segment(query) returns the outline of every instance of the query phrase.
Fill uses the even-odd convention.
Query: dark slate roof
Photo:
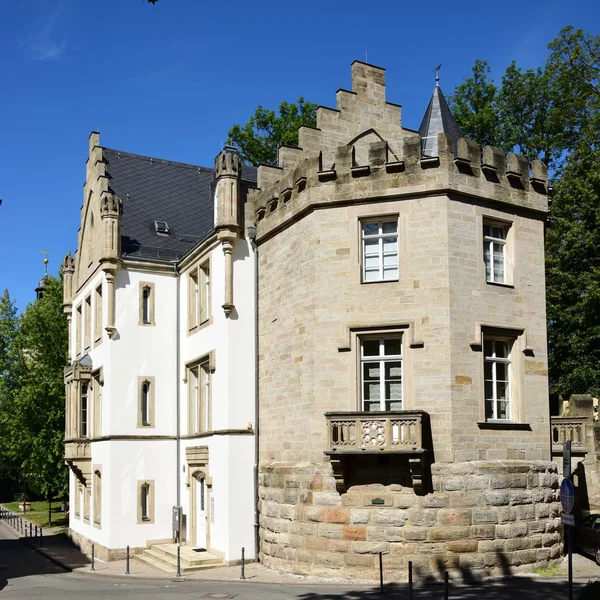
[[[422,141],[422,154],[425,156],[438,156],[438,146],[437,133],[444,132],[456,143],[462,135],[449,106],[440,88],[437,84],[419,129],[419,133]]]
[[[103,153],[111,191],[121,198],[123,205],[121,236],[122,247],[121,252],[123,256],[148,258],[164,262],[172,262],[177,260],[208,235],[213,229],[214,170],[210,168],[158,159],[105,148]],[[247,185],[256,185],[256,168],[243,166],[242,178]],[[154,221],[166,221],[170,231],[169,235],[157,234]]]

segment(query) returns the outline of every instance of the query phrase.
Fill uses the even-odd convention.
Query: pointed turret
[[[422,145],[422,155],[431,157],[439,155],[438,150],[438,133],[444,132],[456,143],[462,136],[453,114],[443,94],[439,85],[439,66],[436,70],[436,85],[431,99],[419,129]]]

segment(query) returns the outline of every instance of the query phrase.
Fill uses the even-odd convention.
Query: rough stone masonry
[[[338,90],[336,109],[319,107],[316,128],[300,128],[298,148],[280,148],[278,167],[260,167],[258,187],[246,207],[246,223],[256,225],[259,268],[259,367],[260,437],[259,472],[261,560],[270,567],[295,573],[368,578],[378,578],[378,552],[383,552],[387,580],[405,580],[407,560],[412,560],[418,576],[436,576],[448,568],[454,575],[477,576],[504,574],[547,564],[561,555],[557,470],[550,460],[544,271],[544,226],[547,214],[547,173],[544,164],[461,139],[455,140],[442,130],[438,135],[438,156],[422,156],[420,134],[402,127],[400,106],[385,101],[385,70],[356,61],[352,66],[352,90]],[[365,414],[362,402],[361,348],[364,341],[390,336],[402,339],[402,410]],[[398,278],[390,281],[363,282],[362,223],[391,220],[398,223]],[[505,340],[510,346],[510,418],[490,419],[485,407],[484,339]],[[490,222],[506,231],[506,280],[496,285],[488,282],[483,258],[484,226]]]

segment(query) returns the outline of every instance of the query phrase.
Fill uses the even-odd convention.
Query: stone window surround
[[[360,282],[364,284],[370,284],[388,282],[397,282],[400,277],[400,239],[401,235],[400,228],[400,222],[399,213],[388,215],[379,215],[359,218],[359,234],[360,238],[359,242],[360,264]],[[396,232],[385,237],[396,237],[396,267],[398,270],[398,276],[392,279],[387,279],[381,278],[366,282],[364,270],[364,252],[363,225],[369,223],[389,223],[396,222]],[[385,234],[381,234],[382,239]]]
[[[155,508],[154,504],[155,490],[155,484],[154,480],[147,479],[137,480],[137,525],[154,523],[155,519]],[[147,503],[147,514],[146,518],[142,518],[142,486],[148,486]]]
[[[525,422],[524,389],[524,363],[522,355],[533,355],[533,349],[528,346],[526,328],[519,326],[511,326],[478,322],[475,327],[475,337],[470,343],[472,350],[479,352],[481,356],[479,368],[480,377],[478,426],[482,429],[493,428],[497,425],[498,429],[514,427],[520,429],[530,427]],[[512,341],[510,352],[511,368],[510,382],[511,420],[491,421],[486,421],[485,412],[485,384],[483,352],[483,343],[484,337],[496,337]]]
[[[344,327],[344,343],[338,346],[338,352],[350,352],[354,354],[354,358],[348,361],[348,388],[351,392],[348,396],[348,404],[345,410],[352,411],[362,411],[361,341],[363,339],[393,337],[401,336],[402,350],[402,375],[403,397],[403,410],[411,410],[416,408],[413,404],[412,358],[409,349],[423,347],[423,342],[415,338],[415,321],[387,324],[367,324]]]
[[[93,475],[93,526],[98,529],[102,528],[102,465],[93,465],[92,471]]]
[[[81,494],[82,484],[80,480],[76,478],[75,481],[75,498],[74,515],[76,519],[81,520],[81,498],[82,498]]]
[[[478,238],[478,248],[480,249],[481,257],[479,261],[480,267],[480,279],[486,283],[486,285],[513,288],[515,284],[515,273],[516,257],[515,222],[502,218],[484,212],[477,216]],[[505,283],[487,281],[485,263],[483,259],[484,243],[484,225],[490,225],[490,224],[505,228],[506,232],[505,257],[505,263],[504,267],[505,273]]]
[[[187,295],[188,309],[188,336],[191,335],[213,323],[212,304],[212,296],[213,284],[212,277],[213,273],[212,266],[212,256],[210,254],[197,262],[188,270],[188,291]],[[197,312],[192,310],[192,305],[195,304],[193,297],[196,289],[199,295],[202,287],[206,285],[206,281],[202,271],[208,266],[208,298],[206,301],[206,311],[203,316],[202,304],[198,305]],[[195,279],[192,278],[192,273],[195,273]]]
[[[155,427],[155,376],[138,376],[138,399],[137,406],[138,404],[137,415],[138,413],[137,422],[137,428],[141,428],[146,429]],[[149,383],[149,388],[148,425],[142,424],[142,391],[144,383]]]
[[[183,380],[187,387],[188,432],[191,437],[195,434],[204,434],[212,432],[212,412],[213,390],[213,375],[216,370],[216,353],[214,349],[203,355],[185,363],[185,374]],[[208,367],[209,383],[209,418],[207,431],[199,432],[193,430],[191,422],[191,391],[189,386],[191,370],[206,363]]]
[[[84,321],[84,351],[88,351],[91,347],[91,342],[92,334],[91,336],[92,313],[92,295],[90,292],[84,299],[83,305],[85,309],[85,314],[83,315]]]
[[[155,318],[155,284],[151,282],[139,281],[139,316],[138,325],[148,327],[156,325]],[[149,291],[149,296],[148,300],[149,304],[148,308],[149,316],[149,322],[144,322],[143,295],[145,290]]]
[[[79,303],[76,307],[75,312],[76,316],[75,323],[75,356],[78,357],[82,354],[82,340],[83,318],[83,303]]]
[[[92,421],[91,438],[99,438],[102,434],[101,420],[102,416],[102,390],[104,383],[104,378],[103,367],[100,368],[92,372],[90,382],[92,390],[92,406],[91,404]]]
[[[94,288],[94,336],[93,334],[94,347],[99,346],[102,342],[103,309],[103,285],[102,282]]]
[[[82,521],[85,523],[90,524],[91,501],[91,490],[88,486],[90,482],[89,481],[81,484],[81,488],[83,495],[83,502]]]
[[[78,387],[79,392],[78,413],[78,428],[77,430],[79,438],[90,438],[90,417],[91,381],[87,380],[88,381],[81,381]],[[85,432],[83,425],[84,421],[83,416],[84,411],[83,408],[83,399],[85,396]],[[85,394],[84,391],[84,385],[85,387]]]

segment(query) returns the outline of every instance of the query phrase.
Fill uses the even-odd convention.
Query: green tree
[[[547,248],[547,299],[550,382],[552,392],[561,394],[582,393],[600,394],[600,149],[583,145],[574,150],[568,157],[562,176],[557,183],[551,207],[551,216],[546,240]]]
[[[303,125],[315,127],[316,123],[316,111],[317,105],[306,101],[301,96],[296,103],[281,102],[278,113],[260,106],[244,126],[235,125],[230,129],[228,134],[230,143],[237,147],[244,162],[256,166],[263,164],[273,164],[277,159],[278,148],[283,145],[289,145],[294,146],[298,144],[298,128]]]
[[[46,276],[46,289],[43,297],[28,305],[16,328],[13,321],[15,316],[14,306],[10,309],[7,293],[2,299],[0,306],[4,313],[10,315],[11,325],[2,328],[18,356],[1,376],[2,403],[0,407],[0,421],[3,454],[24,477],[30,490],[45,497],[49,504],[49,521],[51,521],[51,502],[55,496],[64,494],[67,489],[67,470],[64,464],[64,428],[65,402],[63,370],[67,360],[67,322],[62,310],[62,279]]]
[[[486,60],[476,60],[472,69],[472,75],[456,87],[450,100],[453,113],[463,135],[478,142],[482,145],[490,145],[499,147],[503,144],[498,104],[498,89],[490,77],[491,70]]]

